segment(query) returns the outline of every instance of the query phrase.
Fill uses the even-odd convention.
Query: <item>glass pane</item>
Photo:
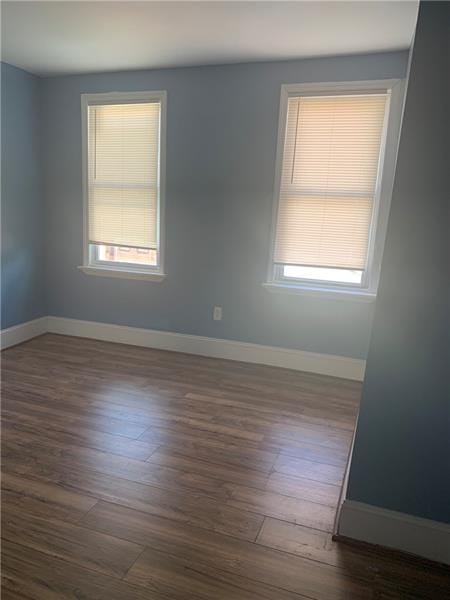
[[[151,266],[157,266],[157,251],[153,249],[137,248],[115,246],[97,245],[97,260],[102,261],[106,261],[114,263],[127,263]]]
[[[362,282],[363,270],[358,270],[338,269],[318,267],[294,266],[283,266],[283,275],[285,278],[314,280],[330,282],[346,283],[355,285],[360,285]]]

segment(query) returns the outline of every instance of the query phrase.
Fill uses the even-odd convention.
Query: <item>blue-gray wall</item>
[[[450,522],[450,403],[449,290],[450,262],[449,253],[450,163],[449,159],[450,77],[450,4],[426,2],[421,5],[411,65],[390,218],[367,366],[361,409],[349,480],[348,495],[350,499],[431,519]]]
[[[3,63],[1,69],[1,151],[2,201],[1,212],[2,224],[1,231],[2,237],[1,248],[2,252],[1,267],[1,327],[6,328],[47,314],[44,302],[44,281],[43,258],[44,230],[43,207],[41,191],[40,140],[40,80],[32,75]]]
[[[408,54],[402,52],[373,55],[326,58],[287,62],[116,73],[51,78],[42,80],[44,193],[47,209],[46,233],[48,313],[52,315],[217,337],[364,358],[367,351],[374,305],[357,302],[272,294],[263,288],[268,259],[280,88],[282,83],[405,77]],[[167,174],[166,282],[154,283],[87,276],[76,268],[82,263],[82,211],[80,95],[85,92],[152,90],[168,91]],[[223,305],[223,320],[219,323],[212,320],[212,304]]]

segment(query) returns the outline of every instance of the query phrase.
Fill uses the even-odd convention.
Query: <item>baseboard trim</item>
[[[344,500],[341,510],[337,536],[390,548],[449,565],[450,561],[450,525],[389,510],[350,500]]]
[[[364,377],[365,364],[364,360],[334,355],[328,355],[243,342],[162,331],[153,330],[59,317],[49,316],[47,322],[48,332],[95,339],[206,356],[281,367],[359,381]]]
[[[50,316],[40,318],[2,330],[0,336],[2,349],[13,346],[47,332],[79,337],[83,337],[140,346],[173,351],[280,367],[359,381],[364,380],[365,360],[303,351],[230,340],[206,337],[96,322],[60,317]]]
[[[23,323],[1,330],[0,335],[0,346],[2,350],[28,340],[39,335],[41,335],[47,332],[47,317],[42,317]]]

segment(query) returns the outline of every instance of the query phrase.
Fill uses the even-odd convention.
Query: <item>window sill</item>
[[[99,267],[89,266],[79,266],[78,268],[86,274],[97,276],[119,278],[126,279],[141,280],[157,282],[161,282],[166,278],[166,274],[163,273],[128,270]]]
[[[308,286],[302,286],[280,283],[270,282],[263,284],[263,287],[269,291],[275,293],[282,293],[314,297],[318,297],[326,299],[333,299],[346,300],[370,303],[376,301],[376,294],[367,291],[359,290],[342,289]]]

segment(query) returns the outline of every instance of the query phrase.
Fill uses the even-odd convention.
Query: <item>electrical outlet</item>
[[[222,307],[217,305],[215,305],[213,309],[213,320],[218,321],[222,320]]]

